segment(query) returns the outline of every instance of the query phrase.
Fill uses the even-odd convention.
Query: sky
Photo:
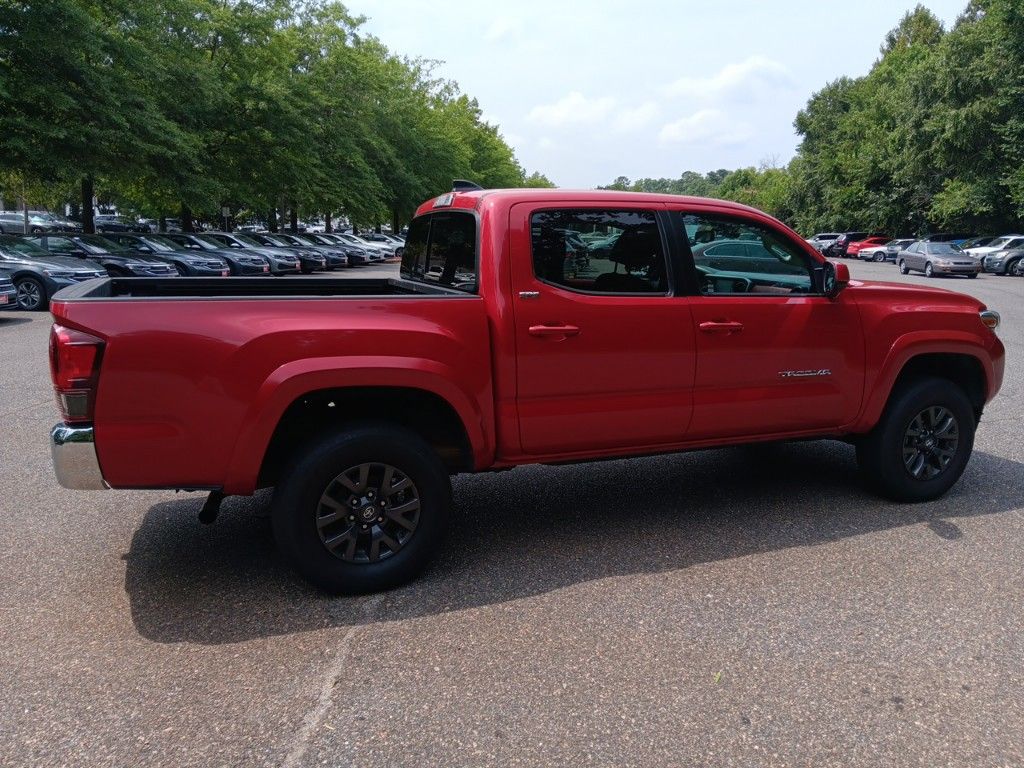
[[[367,17],[365,28],[397,54],[440,61],[436,74],[456,81],[463,92],[477,98],[486,120],[497,127],[527,171],[540,171],[561,187],[591,188],[618,178],[677,177],[684,171],[786,164],[799,143],[792,122],[811,94],[840,75],[859,76],[868,73],[885,35],[917,0],[678,0],[615,2],[608,0],[517,0],[513,2],[427,2],[412,0],[348,0],[349,11]],[[927,0],[923,2],[949,27],[966,5],[966,0]]]

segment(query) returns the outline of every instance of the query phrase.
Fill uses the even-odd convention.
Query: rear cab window
[[[478,284],[477,219],[473,212],[450,210],[425,214],[413,220],[410,224],[400,270],[402,279],[443,286],[468,293],[476,293]]]

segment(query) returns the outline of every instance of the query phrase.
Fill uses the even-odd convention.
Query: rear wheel
[[[905,261],[901,259],[898,263],[899,272],[904,275],[908,274],[909,270],[907,266]]]
[[[927,377],[908,382],[893,393],[879,422],[873,431],[857,444],[858,462],[867,483],[884,496],[898,501],[909,502],[927,501],[941,496],[959,479],[971,455],[976,424],[973,409],[966,395],[958,385],[946,379]]]
[[[48,304],[48,299],[45,285],[35,277],[24,277],[14,281],[17,292],[17,301],[21,309],[28,311],[40,311],[45,310]]]
[[[413,578],[425,567],[440,545],[447,528],[451,498],[450,479],[438,455],[414,432],[386,424],[365,424],[315,442],[287,467],[273,495],[272,512],[274,534],[280,548],[296,570],[316,586],[333,593],[362,593],[392,588]]]

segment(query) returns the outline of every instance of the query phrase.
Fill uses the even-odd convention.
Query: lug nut
[[[385,517],[381,516],[377,518],[378,522],[383,522],[384,520],[384,518]]]
[[[355,520],[355,516],[353,515],[349,515],[348,518],[349,521],[353,521]]]
[[[361,526],[364,530],[368,528],[368,525],[366,524],[364,524]]]

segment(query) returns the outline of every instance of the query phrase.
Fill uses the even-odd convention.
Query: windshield
[[[123,247],[110,240],[97,235],[81,235],[76,238],[76,242],[82,245],[88,252],[95,253],[120,253],[127,252],[129,249]]]
[[[473,214],[466,212],[447,211],[423,215],[411,222],[401,267],[401,275],[406,279],[443,285],[470,293],[476,293],[477,279],[476,220]]]
[[[947,242],[940,242],[938,243],[928,243],[928,253],[938,255],[942,254],[955,255],[963,253],[959,247]]]
[[[155,251],[167,252],[172,251],[185,250],[184,246],[179,245],[168,239],[156,236],[140,238],[140,242],[150,246]]]
[[[34,243],[19,238],[11,237],[4,237],[0,236],[0,251],[8,255],[19,255],[30,256],[34,258],[46,257],[50,256],[49,252]]]
[[[236,234],[232,236],[240,242],[253,247],[261,247],[262,245],[259,241],[253,238],[246,235]]]
[[[263,240],[270,244],[274,246],[281,247],[286,247],[290,245],[288,242],[281,238],[268,235],[262,235]]]

